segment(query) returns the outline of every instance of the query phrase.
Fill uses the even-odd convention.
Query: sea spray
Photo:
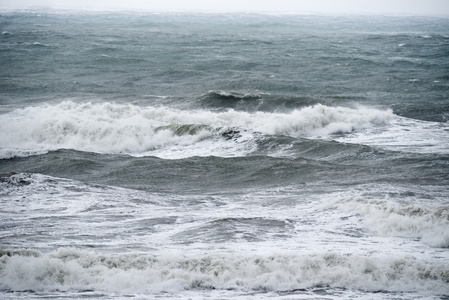
[[[333,134],[349,133],[371,127],[384,126],[395,116],[389,111],[367,108],[352,108],[317,105],[294,110],[289,113],[259,112],[252,113],[230,110],[223,112],[215,112],[204,110],[186,111],[163,107],[146,107],[109,103],[77,103],[70,101],[65,101],[55,105],[46,105],[16,110],[0,116],[0,126],[4,129],[0,134],[0,147],[4,156],[13,156],[15,150],[19,156],[29,153],[69,148],[84,151],[103,153],[123,153],[138,156],[150,154],[152,150],[168,150],[181,146],[190,146],[203,141],[223,142],[220,138],[231,129],[245,134],[244,142],[228,143],[240,156],[248,153],[245,149],[255,150],[249,143],[254,143],[254,134],[277,135],[285,135],[295,137],[317,137],[328,138]],[[227,156],[230,150],[226,150],[223,154],[219,151],[210,151],[210,155]],[[202,154],[192,151],[192,156]],[[202,144],[199,148],[205,148]]]
[[[449,291],[449,264],[418,260],[412,257],[388,256],[379,255],[368,257],[353,255],[342,255],[334,253],[318,253],[306,255],[283,254],[261,255],[214,253],[199,255],[171,254],[158,256],[147,254],[100,254],[95,252],[70,248],[62,248],[53,252],[32,256],[21,255],[20,250],[10,256],[4,255],[0,258],[0,289],[19,291],[29,290],[38,291],[47,290],[76,291],[89,289],[102,290],[107,292],[126,291],[154,293],[167,292],[176,292],[193,289],[234,289],[246,291],[271,291],[282,292],[308,288],[320,285],[336,288],[357,289],[367,291],[435,292],[446,295]]]

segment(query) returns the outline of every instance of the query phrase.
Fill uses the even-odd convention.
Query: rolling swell
[[[293,110],[320,104],[329,106],[338,105],[350,105],[356,103],[363,103],[367,99],[360,95],[332,95],[320,96],[289,94],[263,93],[263,92],[248,93],[233,91],[225,91],[218,90],[211,91],[201,96],[196,98],[197,104],[199,108],[216,110],[221,111],[229,109],[251,112],[261,111],[266,112],[283,112],[287,113]]]
[[[43,155],[11,159],[3,162],[5,172],[23,172],[38,173],[96,183],[159,192],[196,193],[204,190],[221,193],[232,193],[248,189],[296,184],[319,177],[318,172],[327,170],[324,163],[309,161],[304,159],[288,160],[277,158],[255,156],[235,158],[205,157],[196,157],[173,160],[166,160],[154,157],[148,157],[136,158],[128,156],[110,156],[66,150],[60,150]],[[47,165],[49,159],[53,162],[52,166]]]
[[[305,191],[312,190],[322,182],[327,182],[327,191],[345,186],[355,186],[372,182],[379,184],[395,184],[402,185],[410,182],[430,187],[442,187],[449,183],[448,172],[449,168],[447,155],[439,155],[405,154],[389,151],[383,151],[362,145],[344,144],[336,142],[304,139],[299,140],[281,136],[261,140],[256,151],[251,155],[244,157],[193,157],[167,160],[152,156],[136,157],[125,155],[108,155],[70,150],[57,150],[45,154],[1,160],[3,173],[29,172],[79,180],[90,183],[96,183],[152,191],[184,193],[196,193],[202,190],[221,193],[233,193],[250,189],[287,186],[295,186]],[[283,154],[279,158],[272,154],[279,151]],[[423,191],[416,190],[417,195]]]

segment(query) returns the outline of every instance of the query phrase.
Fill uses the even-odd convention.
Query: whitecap
[[[432,206],[421,204],[412,204],[400,203],[388,200],[382,200],[368,199],[361,197],[344,197],[335,201],[332,205],[346,211],[356,212],[362,214],[366,224],[369,228],[382,234],[400,236],[407,236],[413,238],[419,238],[422,242],[434,247],[445,248],[449,248],[449,206],[445,205],[438,205]]]
[[[409,256],[379,255],[374,256],[342,255],[337,253],[283,254],[260,255],[247,253],[234,254],[218,253],[192,254],[167,253],[163,255],[154,255],[141,253],[113,254],[105,254],[71,248],[61,248],[53,252],[34,255],[22,255],[19,250],[11,256],[3,255],[0,259],[0,289],[14,291],[77,291],[86,289],[107,292],[135,292],[158,294],[200,289],[216,290],[271,291],[277,292],[290,291],[318,286],[329,286],[335,288],[356,289],[366,291],[382,291],[403,292],[418,291],[445,294],[449,293],[446,279],[449,266],[445,263],[417,259]]]
[[[0,116],[0,148],[5,155],[12,156],[14,152],[20,153],[50,151],[64,148],[101,153],[124,153],[137,156],[148,155],[160,155],[166,158],[172,153],[176,158],[182,152],[192,155],[241,156],[252,152],[255,148],[255,139],[260,135],[286,135],[294,137],[330,138],[335,134],[344,134],[372,127],[385,126],[393,116],[392,112],[367,108],[330,107],[321,104],[294,110],[288,113],[262,112],[253,113],[231,110],[220,112],[201,110],[180,110],[164,107],[146,107],[109,103],[78,103],[70,101],[65,101],[58,104],[24,108]],[[241,133],[235,138],[230,140],[221,135],[231,128]]]

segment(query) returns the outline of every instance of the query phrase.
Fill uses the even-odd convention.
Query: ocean
[[[1,11],[0,17],[0,299],[449,299],[449,18],[436,17],[260,14],[245,13],[197,14],[43,10]]]

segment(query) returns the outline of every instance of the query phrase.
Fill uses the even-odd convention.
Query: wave
[[[408,204],[395,202],[387,200],[371,200],[364,198],[344,198],[336,201],[332,205],[344,210],[358,213],[364,217],[365,222],[370,229],[386,235],[406,236],[419,239],[430,246],[440,248],[449,248],[449,205],[442,205],[428,206],[421,204]]]
[[[180,110],[164,107],[146,107],[109,103],[77,103],[70,101],[65,101],[58,104],[23,108],[0,116],[0,157],[4,158],[27,155],[60,149],[72,149],[100,153],[122,153],[137,156],[153,155],[165,158],[173,158],[193,156],[244,156],[257,150],[256,139],[262,135],[284,135],[294,137],[328,138],[335,134],[344,134],[375,127],[386,126],[394,116],[391,111],[368,108],[331,107],[319,104],[294,110],[287,113],[265,112],[260,111],[252,113],[230,109],[222,112],[216,112],[205,110]]]
[[[342,100],[342,97],[338,96],[330,97],[333,99],[318,99],[308,96],[286,95],[273,94],[260,92],[249,93],[245,93],[233,91],[212,90],[198,98],[198,103],[204,108],[209,108],[215,110],[235,109],[235,110],[251,112],[261,111],[268,112],[290,112],[294,109],[298,109],[309,106],[331,102],[336,99]],[[360,97],[347,97],[349,98],[344,100],[353,100],[360,99]]]
[[[138,253],[122,254],[102,254],[92,251],[80,250],[72,248],[61,248],[48,254],[30,250],[4,250],[0,252],[0,289],[8,291],[67,291],[96,290],[108,292],[144,292],[149,293],[178,292],[183,290],[210,289],[252,291],[290,291],[318,286],[326,286],[367,291],[385,291],[408,292],[413,291],[437,294],[449,294],[449,265],[446,263],[421,260],[408,256],[384,256],[370,257],[355,255],[341,255],[336,253],[254,255],[242,253],[238,254],[217,253],[190,255],[175,253],[156,255]]]
[[[224,100],[242,100],[246,99],[253,100],[257,100],[261,99],[264,95],[268,95],[270,94],[258,93],[241,93],[237,92],[217,91],[211,91],[202,97],[204,98],[208,98]]]
[[[142,199],[148,205],[166,205],[167,199],[156,193],[151,193],[151,199],[143,192],[117,187],[103,185],[84,183],[74,180],[31,173],[18,173],[14,174],[0,174],[0,198],[9,199],[8,204],[3,204],[3,210],[15,214],[18,208],[10,204],[22,201],[37,201],[34,209],[29,208],[27,218],[32,218],[37,209],[47,213],[58,212],[51,216],[58,220],[56,215],[63,211],[70,215],[74,215],[100,207],[104,207],[113,203],[119,202],[130,197],[134,200],[129,200],[132,202],[136,199]],[[47,200],[51,204],[51,208],[44,204]],[[33,199],[37,194],[39,200]],[[33,229],[28,229],[28,233]],[[48,245],[48,240],[44,242]]]
[[[337,141],[348,143],[360,144],[377,147],[389,150],[416,153],[449,154],[449,123],[423,121],[414,119],[396,116],[390,119],[389,128],[370,127],[362,132],[355,131],[350,134],[334,139]]]

